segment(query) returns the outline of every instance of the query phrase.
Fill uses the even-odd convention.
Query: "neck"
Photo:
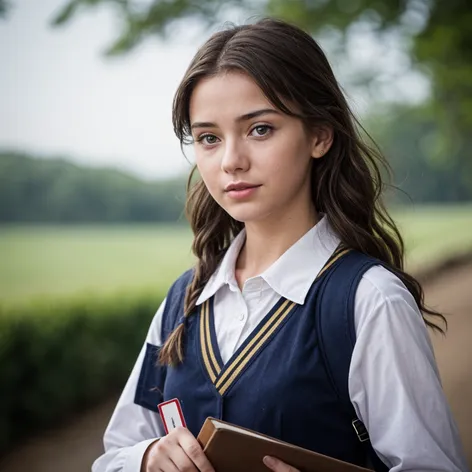
[[[311,229],[319,220],[319,216],[314,206],[310,210],[299,215],[293,213],[281,218],[278,216],[269,220],[253,222],[249,222],[245,224],[246,232],[246,240],[244,245],[240,252],[235,268],[236,278],[241,288],[245,280],[251,277],[258,275],[263,272],[269,267],[297,241]]]

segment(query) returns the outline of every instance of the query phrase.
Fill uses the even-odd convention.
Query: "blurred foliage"
[[[22,154],[11,152],[0,152],[0,222],[26,221],[31,222],[145,222],[152,221],[175,222],[182,218],[186,183],[184,179],[150,182],[146,182],[120,171],[109,169],[97,169],[81,167],[62,160],[36,159]]]
[[[9,8],[10,8],[10,3],[5,0],[0,0],[0,18],[5,17],[7,13]]]
[[[117,7],[123,20],[123,28],[118,38],[110,48],[109,53],[114,54],[129,51],[147,37],[154,34],[166,36],[177,22],[184,20],[196,20],[205,27],[224,20],[227,13],[236,10],[243,12],[248,16],[252,14],[269,14],[292,22],[315,34],[327,28],[336,29],[345,36],[357,24],[368,24],[380,41],[394,31],[411,40],[410,54],[431,72],[436,98],[444,105],[440,109],[455,117],[459,123],[472,124],[472,11],[469,0],[309,0],[262,0],[256,1],[242,0],[152,0],[68,0],[52,21],[57,25],[65,23],[82,7],[112,4]]]
[[[472,148],[472,137],[469,133],[463,137],[457,134],[449,147],[445,138],[441,126],[435,118],[431,103],[420,107],[402,105],[390,107],[388,113],[373,113],[366,118],[365,126],[380,145],[393,171],[393,184],[403,192],[387,193],[390,203],[463,202],[472,201],[472,160],[469,153]]]
[[[51,425],[73,413],[89,406],[116,392],[123,385],[137,356],[156,308],[163,299],[163,295],[141,295],[106,298],[87,298],[64,301],[52,300],[32,303],[19,307],[7,309],[0,307],[0,377],[2,381],[2,400],[0,404],[0,455],[21,438],[39,429]]]
[[[417,140],[424,142],[434,134],[434,138],[418,162],[411,162],[412,167],[426,164],[427,169],[437,172],[441,165],[438,161],[448,162],[452,165],[446,172],[451,178],[447,185],[454,185],[454,177],[463,171],[469,175],[459,180],[472,179],[471,141],[469,137],[472,124],[472,10],[469,0],[289,0],[200,0],[67,0],[52,22],[57,25],[67,22],[82,8],[110,4],[117,8],[123,20],[123,28],[117,39],[108,50],[108,54],[119,54],[129,51],[147,37],[153,35],[165,37],[178,30],[179,24],[194,20],[204,28],[222,22],[228,17],[235,17],[235,11],[249,17],[253,15],[270,15],[290,21],[317,35],[336,32],[336,48],[340,51],[345,47],[353,32],[364,30],[386,45],[393,34],[401,38],[415,67],[431,78],[432,96],[427,105],[416,115],[409,118],[404,114],[404,118],[411,121],[416,132],[427,132],[427,138],[418,135]],[[414,138],[402,123],[396,125],[390,120],[392,128],[381,134],[385,142],[395,142],[402,147],[403,133],[409,134],[410,143]],[[430,187],[424,189],[424,197],[427,201],[433,193]],[[446,182],[438,174],[435,185],[439,188]],[[361,78],[366,85],[375,78],[367,74]],[[462,190],[457,189],[457,195],[463,195]],[[434,200],[444,201],[435,195]],[[392,150],[398,155],[403,151]],[[413,194],[418,190],[414,185]]]
[[[30,222],[69,223],[186,222],[184,213],[186,178],[149,182],[116,170],[81,167],[64,160],[40,159],[13,152],[0,152],[0,223]],[[415,109],[403,106],[392,110],[387,114],[372,115],[368,120],[367,126],[384,151],[394,172],[394,184],[408,195],[406,200],[400,192],[387,195],[388,201],[398,203],[455,202],[472,200],[472,162],[467,151],[472,148],[472,139],[459,137],[453,147],[446,148],[441,130],[427,106]]]

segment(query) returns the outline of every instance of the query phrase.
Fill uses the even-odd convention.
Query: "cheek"
[[[302,140],[280,140],[282,141],[276,142],[265,150],[264,157],[260,162],[261,166],[271,170],[271,174],[278,179],[286,181],[293,180],[299,180],[300,175],[304,175],[309,168],[311,160],[310,151]]]
[[[199,173],[201,177],[207,188],[212,196],[216,199],[217,195],[216,195],[219,188],[218,171],[218,163],[217,159],[211,159],[206,156],[203,158],[196,155],[195,162]]]

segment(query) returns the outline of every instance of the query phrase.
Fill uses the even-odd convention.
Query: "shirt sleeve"
[[[143,455],[149,445],[164,434],[162,423],[158,414],[134,403],[137,384],[145,354],[147,342],[157,346],[162,345],[161,334],[162,317],[165,305],[164,299],[153,319],[143,346],[113,413],[104,435],[104,454],[95,461],[92,467],[92,472],[140,472]]]
[[[355,319],[357,339],[351,361],[349,377],[349,391],[351,400],[358,416],[369,432],[372,446],[391,472],[448,471],[468,471],[458,432],[442,388],[431,342],[424,321],[413,297],[399,278],[381,266],[375,266],[367,271],[361,280],[355,297]]]

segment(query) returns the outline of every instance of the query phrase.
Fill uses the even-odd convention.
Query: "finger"
[[[267,467],[276,472],[300,472],[295,468],[287,464],[282,461],[271,456],[264,456],[263,461],[263,462]]]
[[[171,458],[173,462],[179,471],[192,472],[198,472],[198,470],[193,462],[187,455],[185,451],[179,446],[180,448],[173,452],[173,454]]]
[[[145,472],[179,472],[179,468],[175,464],[172,459],[175,454],[175,451],[181,451],[182,454],[185,454],[176,440],[170,440],[166,437],[155,442],[152,446],[149,452],[146,464]]]
[[[187,430],[188,434],[182,433],[179,437],[179,442],[182,448],[186,454],[196,466],[200,472],[215,472],[211,464],[205,455],[200,445],[194,436]]]
[[[160,458],[158,462],[157,463],[153,462],[149,463],[146,469],[146,472],[179,472],[179,470],[172,460],[168,457],[164,457],[166,458]]]

